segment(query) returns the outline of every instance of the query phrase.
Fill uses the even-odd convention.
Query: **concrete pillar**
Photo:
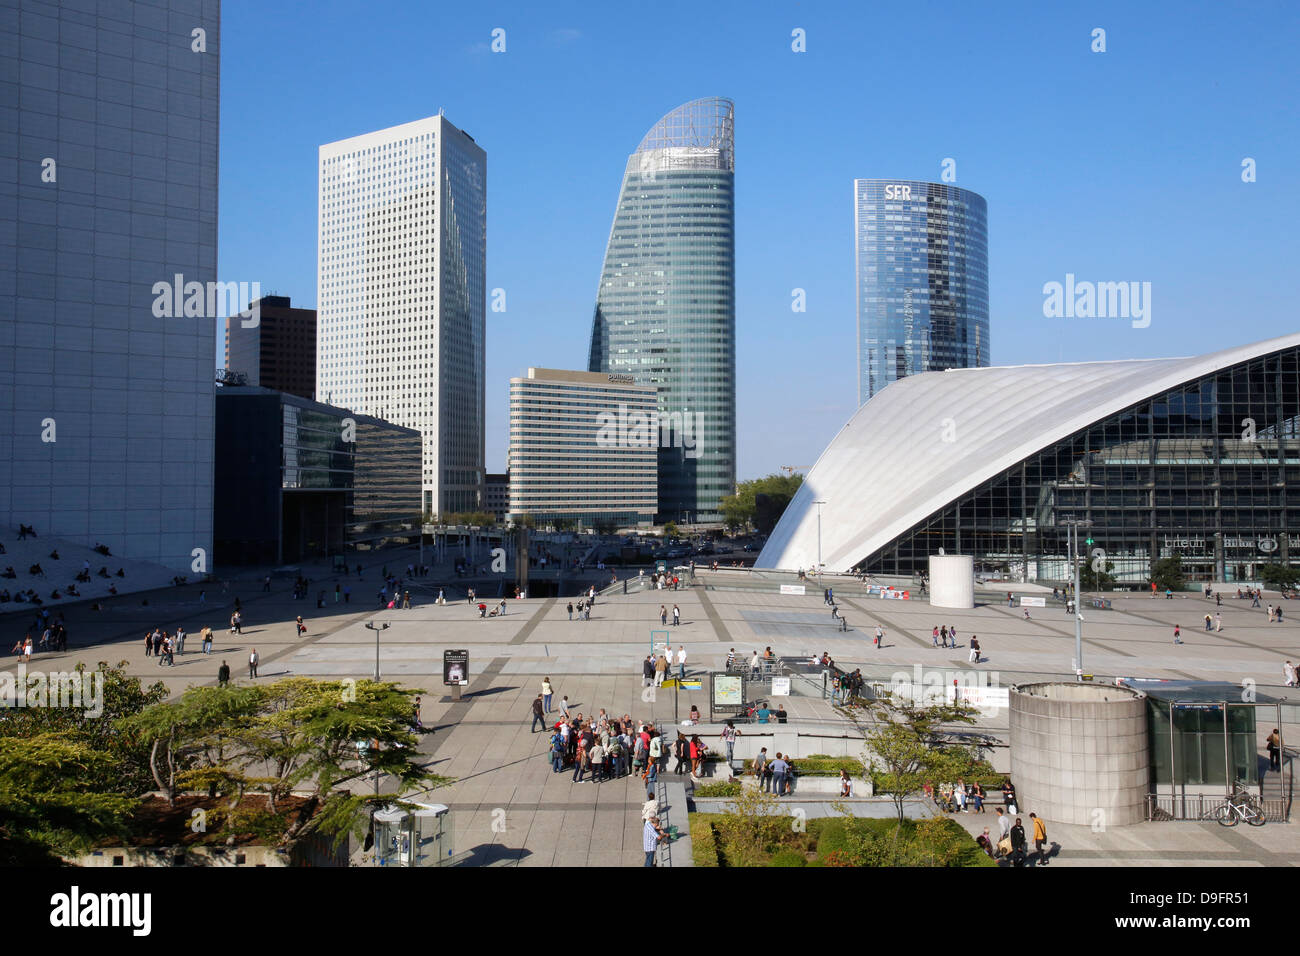
[[[974,591],[973,558],[969,555],[931,555],[929,559],[929,580],[930,602],[932,606],[949,608],[970,609],[974,607]]]

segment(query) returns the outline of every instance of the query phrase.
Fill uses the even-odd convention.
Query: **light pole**
[[[820,581],[822,565],[821,538],[821,507],[828,502],[822,500],[815,500],[813,503],[817,506],[818,512],[818,522],[817,526],[818,530],[817,542],[817,574]]]
[[[366,623],[366,628],[375,632],[376,646],[376,652],[374,681],[378,683],[381,679],[380,672],[380,642],[379,635],[381,631],[387,629],[391,623],[386,621],[377,626],[373,621]]]
[[[1080,525],[1090,527],[1093,523],[1088,519],[1069,518],[1061,521],[1071,529],[1072,539],[1067,536],[1067,545],[1069,550],[1073,581],[1073,607],[1075,619],[1075,664],[1077,681],[1082,682],[1083,669],[1081,635],[1082,618],[1080,604],[1080,581],[1077,530]]]

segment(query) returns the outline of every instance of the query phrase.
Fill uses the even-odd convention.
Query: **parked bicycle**
[[[1242,819],[1252,826],[1262,826],[1266,822],[1263,812],[1254,796],[1244,787],[1238,783],[1227,797],[1225,803],[1211,812],[1219,824],[1228,827],[1236,826]]]

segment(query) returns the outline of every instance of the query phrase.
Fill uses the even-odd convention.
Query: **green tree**
[[[114,772],[114,757],[73,734],[44,732],[24,737],[0,736],[0,865],[59,864],[60,857],[73,856],[88,850],[97,840],[122,832],[137,801],[124,793],[106,787]]]
[[[1110,572],[1114,570],[1114,562],[1106,561],[1103,571],[1094,571],[1090,561],[1085,561],[1080,568],[1080,586],[1083,591],[1108,591],[1113,589],[1116,579]]]
[[[904,820],[904,808],[908,799],[923,789],[926,783],[936,783],[970,775],[980,764],[978,750],[970,745],[953,743],[947,740],[943,728],[947,724],[974,724],[977,710],[964,702],[944,703],[926,706],[908,697],[892,694],[887,697],[874,700],[865,705],[869,721],[864,734],[867,751],[863,758],[879,788],[891,795],[899,821]]]
[[[782,837],[790,832],[790,818],[781,811],[779,799],[773,794],[765,792],[756,787],[746,788],[732,800],[716,824],[725,841],[729,855],[736,864],[743,866],[760,865],[766,857],[768,847],[781,841]]]
[[[664,539],[671,539],[676,538],[679,534],[679,529],[677,523],[670,521],[664,525],[663,532]]]
[[[781,516],[803,481],[803,476],[799,474],[786,475],[773,473],[761,478],[747,480],[738,483],[736,494],[724,497],[720,504],[725,524],[734,530],[753,525],[762,533],[769,533]]]
[[[537,524],[533,515],[525,513],[513,515],[511,518],[512,523],[517,527],[532,529],[536,528]]]
[[[1151,578],[1159,590],[1165,590],[1180,591],[1186,586],[1186,579],[1182,567],[1180,555],[1175,554],[1171,557],[1157,560],[1152,564]]]
[[[1288,590],[1295,588],[1300,575],[1300,570],[1292,566],[1279,563],[1262,564],[1258,569],[1258,577],[1262,584],[1271,589]]]

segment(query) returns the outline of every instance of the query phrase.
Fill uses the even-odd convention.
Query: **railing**
[[[1219,811],[1228,801],[1224,795],[1209,793],[1181,794],[1149,793],[1146,798],[1146,819],[1153,822],[1170,821],[1212,821],[1217,819]],[[1287,822],[1289,818],[1289,797],[1259,799],[1253,796],[1253,801],[1259,808],[1266,822]]]

